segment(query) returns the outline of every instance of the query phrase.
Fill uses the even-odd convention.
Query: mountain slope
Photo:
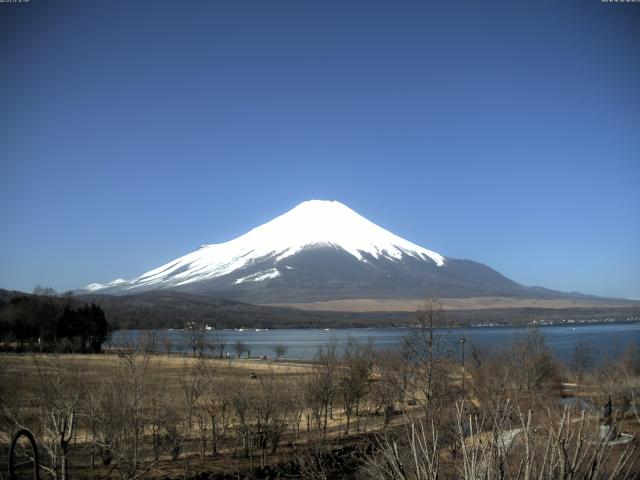
[[[202,246],[197,250],[130,280],[118,279],[106,284],[89,284],[83,292],[120,295],[167,289],[191,293],[214,293],[228,298],[260,303],[295,302],[356,298],[402,298],[492,296],[540,297],[567,296],[558,292],[525,287],[482,264],[468,260],[451,259],[406,240],[376,225],[339,202],[312,200],[300,204],[288,212],[229,242]]]

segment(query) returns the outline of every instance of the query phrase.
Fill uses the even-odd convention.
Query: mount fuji
[[[194,251],[130,280],[118,279],[105,284],[93,283],[83,288],[82,293],[125,295],[157,290],[212,294],[231,299],[259,303],[311,302],[331,300],[369,298],[403,299],[432,297],[498,297],[553,298],[568,295],[537,287],[525,287],[509,279],[485,265],[468,260],[452,259],[408,241],[373,223],[341,203],[334,201],[310,200],[302,203],[286,213],[226,243],[204,245]]]

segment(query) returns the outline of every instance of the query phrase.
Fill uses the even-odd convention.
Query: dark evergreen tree
[[[17,342],[20,349],[27,348],[42,350],[55,350],[100,353],[102,344],[109,333],[109,327],[103,310],[95,304],[74,308],[67,299],[64,304],[60,299],[43,296],[23,296],[13,298],[6,304],[0,307],[0,339],[6,347],[8,343]]]
[[[109,332],[108,324],[103,310],[98,306],[92,303],[90,307],[90,321],[88,324],[88,337],[90,350],[94,353],[100,353],[101,351],[102,344],[106,338]]]

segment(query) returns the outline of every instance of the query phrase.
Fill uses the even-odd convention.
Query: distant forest
[[[3,350],[22,351],[97,353],[101,352],[102,344],[109,334],[109,328],[105,314],[100,307],[94,304],[77,304],[71,296],[57,297],[51,289],[36,288],[33,295],[18,295],[8,299],[4,298],[0,299],[0,346]]]

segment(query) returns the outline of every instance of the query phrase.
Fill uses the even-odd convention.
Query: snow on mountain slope
[[[288,212],[268,222],[229,242],[202,246],[197,250],[148,272],[130,281],[119,279],[106,284],[91,283],[84,289],[94,292],[117,289],[122,292],[129,290],[177,287],[223,276],[247,267],[262,259],[272,258],[277,262],[309,248],[320,246],[329,246],[344,250],[361,262],[367,262],[364,253],[376,258],[384,258],[397,261],[405,257],[431,262],[440,267],[445,264],[445,257],[399,237],[371,222],[346,206],[336,201],[311,200],[300,204]],[[269,269],[240,278],[235,283],[267,281],[280,275],[277,269]]]
[[[92,283],[86,286],[84,290],[91,291],[95,291],[100,290],[106,288],[115,287],[130,283],[123,279],[116,279],[106,284]]]

